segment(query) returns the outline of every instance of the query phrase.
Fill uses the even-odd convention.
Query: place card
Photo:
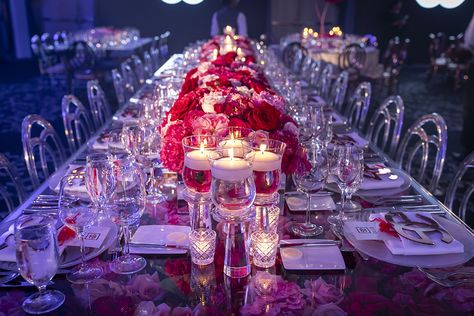
[[[106,226],[103,227],[93,226],[89,228],[88,227],[85,237],[84,236],[85,247],[92,248],[100,248],[104,242],[110,230],[110,227]],[[69,247],[70,246],[75,246],[80,247],[80,242],[79,238],[75,237],[64,242],[63,246]],[[65,225],[59,230],[59,235],[63,229],[68,229]]]
[[[379,223],[375,221],[373,222],[351,221],[344,223],[345,229],[353,235],[356,240],[383,240],[385,239],[383,235],[379,229]]]

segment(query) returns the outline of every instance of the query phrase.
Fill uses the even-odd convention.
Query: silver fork
[[[474,276],[474,268],[470,269],[471,268],[466,268],[463,270],[456,270],[448,272],[447,271],[445,272],[441,271],[439,272],[435,272],[431,271],[427,268],[418,267],[418,269],[429,277],[430,275],[432,278],[441,279],[448,279],[453,276],[459,275]]]
[[[429,278],[436,283],[444,287],[454,287],[465,284],[474,284],[474,279],[470,278],[466,278],[453,280],[447,279],[440,279],[432,277],[429,275],[427,275],[428,277]]]

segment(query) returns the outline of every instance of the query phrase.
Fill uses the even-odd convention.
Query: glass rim
[[[195,150],[200,150],[201,148],[201,146],[190,145],[185,143],[186,141],[187,140],[195,138],[198,139],[202,137],[203,138],[209,138],[213,139],[215,146],[205,146],[202,148],[209,150],[209,149],[212,150],[216,149],[218,146],[218,139],[216,136],[212,135],[200,134],[196,134],[198,135],[190,135],[183,137],[181,143],[183,147],[183,148],[187,148]]]
[[[14,229],[15,233],[19,230],[20,230],[30,226],[28,225],[22,226],[22,225],[30,223],[32,225],[41,225],[41,227],[48,226],[52,228],[54,224],[56,220],[52,215],[46,214],[23,214],[14,220]],[[40,220],[39,222],[33,221],[36,219]]]

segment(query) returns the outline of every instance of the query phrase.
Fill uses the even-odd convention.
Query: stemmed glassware
[[[130,238],[130,226],[138,223],[144,211],[146,198],[144,176],[140,168],[131,156],[125,155],[115,155],[114,160],[115,169],[114,172],[117,176],[117,182],[116,189],[111,200],[111,206],[109,210],[112,219],[122,227],[124,238],[123,254],[114,260],[110,265],[111,270],[119,274],[131,274],[142,270],[146,265],[146,260],[140,256],[130,254],[129,244]]]
[[[92,202],[97,209],[98,213],[98,220],[103,220],[105,216],[104,211],[109,202],[111,197],[115,190],[116,180],[113,171],[113,167],[111,157],[110,155],[102,153],[95,153],[87,156],[86,161],[86,176],[85,182],[88,194]]]
[[[332,169],[332,173],[341,192],[341,200],[338,214],[329,216],[328,218],[328,222],[339,227],[341,226],[343,221],[347,219],[346,215],[345,215],[347,200],[358,188],[362,180],[364,164],[363,149],[357,147],[357,146],[346,144],[347,145],[337,146],[334,149],[334,159]]]
[[[323,227],[315,224],[310,221],[311,195],[318,192],[324,188],[329,172],[328,156],[326,150],[317,150],[310,144],[306,143],[298,149],[296,161],[296,169],[293,175],[294,182],[298,190],[306,195],[307,203],[307,208],[304,223],[294,223],[288,228],[292,233],[298,236],[306,237],[320,235],[323,231]]]
[[[28,297],[23,303],[23,308],[25,312],[32,314],[39,314],[51,312],[61,306],[65,299],[64,294],[56,290],[46,290],[46,287],[56,273],[59,266],[59,254],[55,221],[52,217],[45,215],[23,215],[18,218],[15,223],[15,229],[16,259],[19,271],[25,280],[38,287],[39,292]]]
[[[98,215],[98,209],[92,205],[84,204],[79,197],[74,197],[75,191],[66,192],[64,188],[76,179],[77,175],[67,175],[61,179],[60,187],[58,211],[60,220],[69,228],[76,232],[80,240],[81,264],[65,276],[71,283],[82,284],[88,283],[102,276],[103,272],[101,268],[90,265],[85,262],[85,251],[84,238],[88,228],[93,225]]]

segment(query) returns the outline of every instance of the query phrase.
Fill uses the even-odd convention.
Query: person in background
[[[474,150],[474,81],[474,61],[471,57],[471,59],[467,73],[468,77],[465,88],[464,113],[463,118],[464,118],[462,134],[461,140],[464,147],[465,152],[465,156]],[[465,48],[469,50],[474,53],[474,14],[464,34],[464,40]]]
[[[247,26],[246,17],[244,13],[240,12],[237,8],[240,0],[222,0],[224,7],[220,10],[214,13],[212,17],[211,26],[211,30],[210,35],[213,36],[219,35],[223,33],[223,29],[227,26],[230,26],[236,30],[236,34],[243,36],[247,36]]]

